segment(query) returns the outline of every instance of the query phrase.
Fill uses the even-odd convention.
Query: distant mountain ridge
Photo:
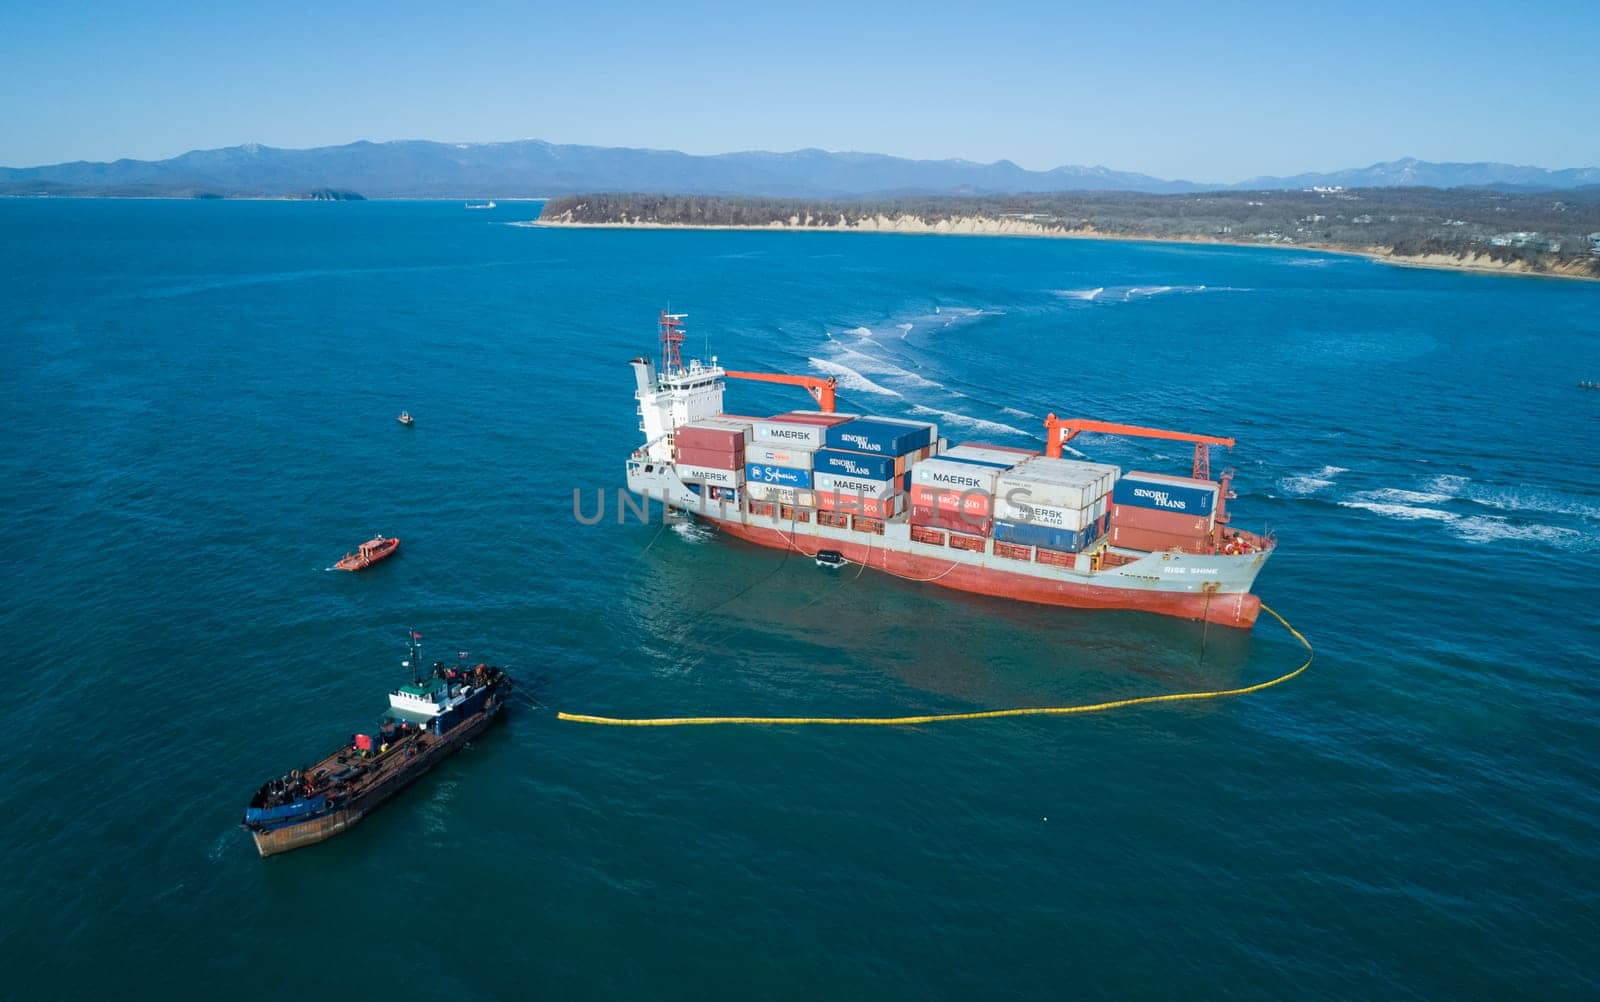
[[[1411,158],[1333,172],[1255,178],[1231,185],[1172,180],[1102,167],[1063,166],[1043,171],[1027,170],[1007,160],[984,164],[963,160],[916,160],[879,154],[804,149],[790,152],[750,151],[698,156],[678,151],[554,144],[540,140],[467,144],[410,140],[290,150],[254,144],[190,152],[162,161],[77,162],[26,168],[0,168],[0,194],[297,196],[320,188],[356,192],[368,197],[538,197],[597,191],[819,198],[920,194],[979,195],[1081,191],[1125,191],[1154,194],[1225,190],[1269,190],[1327,186],[1360,187],[1499,187],[1530,190],[1557,190],[1600,184],[1600,168],[1549,169],[1493,163],[1432,163]]]

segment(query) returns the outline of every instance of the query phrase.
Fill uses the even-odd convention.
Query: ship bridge
[[[639,428],[645,437],[644,449],[653,460],[670,463],[673,458],[673,433],[679,426],[722,414],[726,372],[713,355],[708,364],[696,358],[684,364],[681,353],[684,314],[669,314],[663,311],[660,318],[662,349],[661,367],[658,371],[653,360],[643,357],[632,360],[637,386],[635,394],[640,421]]]

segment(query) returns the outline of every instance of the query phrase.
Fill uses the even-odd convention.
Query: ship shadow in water
[[[796,698],[823,679],[831,691],[853,690],[883,714],[902,710],[884,706],[886,681],[898,683],[913,704],[902,711],[1072,705],[1163,693],[1222,690],[1245,684],[1254,645],[1252,632],[1134,612],[1047,607],[945,589],[851,566],[825,572],[810,559],[722,537],[714,543],[658,545],[640,560],[625,602],[648,647],[671,658],[681,674],[728,670],[730,681],[762,691],[790,690]]]

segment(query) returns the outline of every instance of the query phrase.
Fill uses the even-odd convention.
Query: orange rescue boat
[[[347,571],[359,571],[392,555],[399,547],[401,541],[397,538],[385,538],[380,533],[371,540],[361,544],[356,553],[348,553],[335,565],[336,569]]]

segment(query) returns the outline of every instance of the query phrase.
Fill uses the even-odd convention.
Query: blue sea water
[[[536,205],[464,213],[458,204],[0,200],[0,552],[8,692],[0,821],[0,949],[14,997],[469,998],[940,997],[1594,997],[1600,924],[1600,688],[1593,671],[1600,628],[1600,395],[1574,385],[1600,376],[1600,285],[1413,270],[1317,252],[1083,241],[721,232],[588,231],[518,227]],[[1266,616],[1251,634],[1151,617],[1015,606],[876,575],[835,574],[695,528],[616,523],[614,491],[637,433],[628,358],[652,351],[657,310],[688,312],[691,350],[737,368],[836,374],[846,408],[938,420],[948,438],[1028,445],[1047,411],[1237,436],[1235,520],[1280,538],[1257,589],[1318,646],[1311,672],[1258,696],[1087,716],[893,728],[605,729],[521,711],[342,839],[262,862],[236,823],[252,789],[375,720],[414,626],[429,656],[506,662],[553,708],[604,714],[894,714],[1087,701],[1256,682],[1298,664],[1299,647]],[[1174,445],[1083,436],[1075,447],[1126,467],[1181,473],[1189,456]],[[335,558],[377,530],[405,540],[400,555],[360,576],[328,572]],[[804,405],[797,390],[735,383],[728,408],[755,414]],[[573,489],[610,492],[606,521],[576,522]]]

